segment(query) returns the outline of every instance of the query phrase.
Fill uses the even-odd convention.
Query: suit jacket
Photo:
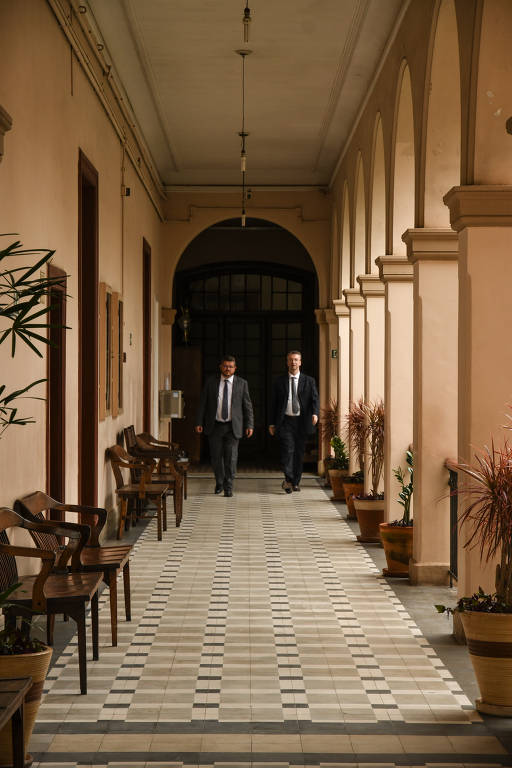
[[[235,375],[233,379],[231,407],[232,417],[232,430],[235,437],[239,439],[243,436],[245,429],[254,429],[254,420],[252,403],[250,398],[248,384],[246,380]],[[215,426],[220,376],[216,375],[208,378],[203,388],[197,413],[196,425],[203,425],[205,435],[211,434]]]
[[[303,434],[309,434],[313,432],[315,428],[312,422],[312,415],[319,415],[319,398],[315,380],[311,377],[306,375],[301,372],[299,378],[297,390],[297,394],[300,405],[300,415],[298,416],[300,428]],[[283,422],[287,405],[289,393],[289,377],[288,373],[275,379],[273,383],[271,407],[271,422],[278,431]]]

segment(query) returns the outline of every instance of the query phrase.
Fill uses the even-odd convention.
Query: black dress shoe
[[[294,492],[300,492],[300,490],[301,490],[299,485],[293,485],[292,487]]]
[[[231,497],[233,496],[233,492],[232,489],[228,488],[224,490],[224,496],[227,497]]]
[[[292,485],[287,480],[283,480],[282,485],[282,487],[288,495],[292,493]]]
[[[224,487],[220,484],[216,484],[215,487],[214,493],[218,495],[219,494],[222,492],[223,488]]]

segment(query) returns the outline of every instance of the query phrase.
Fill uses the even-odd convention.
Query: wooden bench
[[[80,520],[90,526],[90,537],[81,552],[81,571],[102,573],[105,584],[109,587],[112,645],[117,647],[118,637],[118,613],[117,580],[119,572],[123,571],[125,610],[126,621],[131,621],[130,556],[132,545],[101,546],[99,542],[99,536],[106,522],[107,513],[105,509],[66,504],[53,499],[42,492],[38,491],[23,497],[15,502],[15,511],[24,518],[36,522],[52,521],[52,514],[77,513]],[[57,551],[59,547],[59,539],[50,532],[29,531],[37,547]]]
[[[169,443],[157,439],[147,432],[142,432],[135,436],[144,442],[152,448],[156,448],[157,450],[171,453],[172,458],[168,459],[173,461],[175,468],[183,475],[183,496],[185,500],[187,499],[188,481],[188,472],[190,465],[188,458],[180,456],[179,445],[175,443],[167,444]],[[159,473],[168,474],[163,469],[161,465]],[[165,463],[166,456],[164,452],[162,457],[163,461],[161,463]]]
[[[137,500],[147,500],[152,501],[156,504],[157,530],[158,541],[162,541],[162,530],[167,530],[167,518],[166,497],[169,487],[168,483],[162,482],[154,483],[148,482],[148,476],[151,472],[147,464],[135,458],[129,454],[119,444],[107,449],[116,483],[116,493],[121,503],[121,508],[118,529],[118,540],[122,537],[126,521],[128,520],[128,504],[132,502],[132,517],[134,524],[136,520],[136,506]],[[139,474],[138,482],[125,483],[123,476],[123,469],[136,470]]]
[[[0,679],[0,732],[11,720],[12,746],[12,768],[24,768],[25,764],[24,737],[24,699],[32,684],[32,677],[25,677],[23,678],[14,678]],[[8,755],[1,755],[0,758],[4,758]],[[30,761],[31,756],[27,756]]]
[[[80,572],[81,563],[80,554],[90,534],[89,526],[66,523],[34,523],[24,519],[13,510],[3,507],[0,511],[0,592],[15,584],[20,585],[9,595],[9,605],[3,610],[7,626],[14,626],[18,616],[30,623],[33,615],[45,615],[50,618],[56,614],[66,614],[75,620],[77,626],[80,690],[83,695],[87,693],[86,621],[86,607],[90,603],[91,611],[93,659],[99,659],[98,628],[98,590],[102,580],[101,574],[96,572],[88,573]],[[15,527],[68,538],[66,546],[62,548],[57,559],[57,554],[54,550],[10,545],[6,530]],[[18,576],[15,556],[36,558],[42,561],[39,573],[34,576]],[[47,634],[51,636],[52,623],[47,621]],[[68,567],[70,560],[73,571],[69,572]]]

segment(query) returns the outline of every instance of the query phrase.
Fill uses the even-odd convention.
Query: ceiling
[[[243,0],[87,0],[92,25],[123,86],[164,185],[238,185],[240,181],[241,80],[242,61],[235,49],[248,48],[253,52],[246,60],[246,130],[251,132],[247,142],[247,182],[251,185],[327,185],[375,73],[384,48],[409,0],[249,0],[252,18],[249,43],[243,44],[242,31]]]

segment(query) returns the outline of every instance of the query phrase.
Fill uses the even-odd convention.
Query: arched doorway
[[[277,444],[268,434],[272,379],[285,370],[285,355],[290,348],[302,350],[304,371],[317,376],[317,337],[314,310],[317,304],[317,278],[309,254],[296,238],[280,226],[265,220],[250,218],[242,229],[239,218],[220,222],[205,230],[192,241],[182,255],[174,277],[174,305],[177,309],[178,322],[174,327],[173,348],[173,387],[184,390],[188,416],[182,424],[175,423],[174,434],[179,441],[188,447],[191,458],[206,460],[206,440],[202,445],[192,432],[193,421],[202,383],[206,377],[217,372],[220,357],[225,353],[236,356],[239,374],[248,380],[255,413],[255,432],[252,439],[240,441],[240,461],[266,466],[278,461]],[[178,320],[186,307],[190,316],[190,330],[187,344]],[[316,461],[316,441],[307,447],[306,459]]]

